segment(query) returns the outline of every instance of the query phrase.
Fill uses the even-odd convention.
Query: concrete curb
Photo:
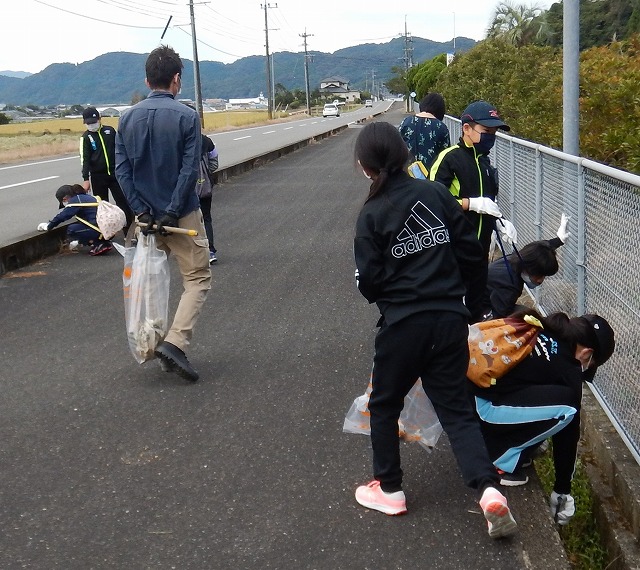
[[[594,395],[588,390],[584,390],[582,407],[582,455],[592,492],[594,516],[605,547],[608,553],[607,570],[640,570],[640,467],[632,456]]]
[[[30,264],[47,256],[55,254],[59,252],[65,239],[66,227],[67,224],[63,224],[47,232],[33,232],[20,237],[16,241],[0,244],[0,276]]]

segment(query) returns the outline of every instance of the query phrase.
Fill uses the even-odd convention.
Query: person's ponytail
[[[404,169],[408,159],[408,149],[397,129],[389,123],[383,122],[370,123],[364,127],[357,138],[354,152],[356,161],[373,179],[366,202],[385,192],[388,181],[390,176]]]

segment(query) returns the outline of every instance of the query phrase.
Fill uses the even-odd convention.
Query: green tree
[[[275,100],[276,107],[285,107],[289,105],[293,102],[295,98],[293,94],[283,85],[281,83],[277,83],[275,86],[274,100]]]
[[[630,38],[640,32],[640,0],[580,0],[580,49],[584,50],[592,47],[608,45],[611,41],[619,41]],[[558,47],[562,46],[563,16],[563,8],[561,3],[554,3],[544,15],[546,30],[538,40],[547,45]]]
[[[581,154],[605,163],[635,172],[640,172],[640,133],[637,122],[640,115],[640,98],[637,93],[640,83],[640,36],[636,35],[624,42],[614,42],[607,46],[595,47],[581,53],[580,126],[580,144]]]
[[[5,113],[1,113],[0,111],[0,125],[4,124],[8,124],[11,120],[11,118],[7,115]]]
[[[466,53],[458,55],[450,66],[441,73],[434,89],[442,94],[447,103],[447,112],[458,117],[467,105],[475,100],[484,99],[495,105],[511,126],[515,135],[555,147],[562,144],[562,55],[550,47],[528,45],[520,48],[499,40],[484,40]]]
[[[492,22],[487,32],[487,39],[501,39],[510,44],[521,46],[533,43],[536,38],[539,34],[541,29],[541,22],[538,17],[542,14],[542,9],[536,6],[528,6],[524,4],[514,4],[506,0],[499,4],[496,8]]]
[[[407,85],[407,72],[405,68],[400,66],[394,66],[390,69],[394,76],[384,83],[385,87],[392,93],[397,94],[401,94],[408,93],[409,89]]]
[[[446,54],[440,54],[432,59],[417,65],[410,69],[407,78],[407,83],[409,90],[416,92],[416,99],[420,100],[429,92],[433,90],[441,73],[446,69]]]

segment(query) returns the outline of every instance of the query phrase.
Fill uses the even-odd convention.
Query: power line
[[[54,9],[77,16],[87,19],[100,22],[118,26],[125,27],[140,29],[161,30],[165,26],[140,26],[127,24],[123,24],[118,22],[114,22],[92,17],[82,14],[61,8],[57,6],[48,3],[41,0],[33,0],[36,2]]]

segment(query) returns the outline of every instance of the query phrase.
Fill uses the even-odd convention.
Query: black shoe
[[[185,379],[194,382],[199,379],[199,375],[190,364],[184,352],[174,345],[168,342],[164,341],[157,346],[154,352],[155,356],[163,361],[169,369]]]
[[[513,473],[508,473],[501,470],[498,470],[500,478],[500,484],[503,486],[521,486],[526,484],[529,479],[527,475],[518,470]]]
[[[110,241],[105,242],[101,242],[94,247],[88,253],[93,256],[103,255],[111,251],[113,247]]]

